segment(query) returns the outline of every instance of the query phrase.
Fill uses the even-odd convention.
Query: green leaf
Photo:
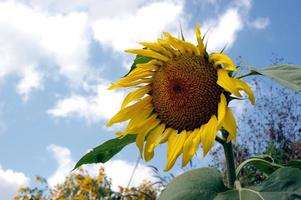
[[[120,138],[116,138],[109,140],[98,146],[94,148],[80,159],[76,164],[74,168],[75,169],[79,167],[84,164],[99,163],[104,163],[106,162],[119,152],[127,145],[136,141],[136,135],[127,135],[124,137]]]
[[[262,69],[258,69],[248,66],[241,66],[248,68],[252,72],[254,72],[249,75],[259,74],[267,77],[270,78],[283,86],[293,90],[296,91],[300,91],[301,89],[301,65],[287,64],[278,64],[276,65],[272,65]]]
[[[236,170],[236,175],[238,176],[242,169],[247,166],[250,165],[256,168],[262,172],[263,172],[268,175],[271,174],[278,169],[284,166],[277,164],[270,161],[265,157],[253,157],[255,158],[251,158],[245,161],[238,166]]]
[[[285,166],[290,167],[292,167],[296,168],[301,169],[301,160],[292,160],[288,162]]]
[[[187,172],[173,179],[162,193],[158,200],[196,200],[200,199],[209,200],[213,200],[218,193],[226,191],[228,189],[223,185],[223,180],[221,174],[217,170],[210,168],[198,168],[200,169],[195,169]]]
[[[232,190],[221,193],[218,194],[214,200],[265,200],[262,195],[258,192],[257,191],[245,188],[242,188],[238,190]]]
[[[261,184],[251,188],[238,188],[235,190],[229,190],[225,192],[219,193],[213,200],[294,200],[301,199],[301,170],[294,168],[280,168],[272,174],[263,182]]]
[[[276,171],[271,175],[262,183],[254,188],[255,189],[260,192],[262,191],[265,192],[301,192],[301,170],[296,168],[292,168],[286,167],[285,168],[281,168]]]
[[[153,58],[146,57],[141,55],[137,55],[134,61],[134,62],[131,67],[129,71],[124,77],[126,77],[131,71],[135,69],[137,64],[141,64],[146,63],[153,59]]]
[[[259,191],[266,200],[285,199],[290,200],[301,199],[301,170],[300,170],[296,168],[281,168],[276,171],[263,182],[263,183],[253,188],[258,191]]]

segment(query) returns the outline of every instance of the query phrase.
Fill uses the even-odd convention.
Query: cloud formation
[[[137,42],[142,41],[154,40],[161,35],[162,31],[167,29],[172,30],[177,30],[180,22],[180,17],[183,13],[184,5],[182,1],[178,1],[179,3],[175,1],[160,1],[158,2],[150,3],[136,10],[137,11],[132,13],[128,13],[125,15],[119,15],[115,17],[107,17],[96,20],[92,23],[92,28],[94,32],[94,36],[96,40],[105,45],[112,48],[117,51],[123,52],[125,49],[130,48],[137,46]]]
[[[28,186],[30,179],[25,175],[21,172],[17,172],[10,169],[3,169],[1,165],[0,166],[0,199],[13,199],[14,196],[19,188],[22,187]]]
[[[118,191],[118,186],[126,187],[129,182],[131,174],[136,164],[128,161],[122,160],[111,160],[104,164],[95,164],[87,165],[83,167],[91,176],[96,177],[101,165],[105,168],[105,173],[107,177],[111,179],[112,183],[112,188],[114,191]],[[55,159],[57,163],[57,168],[55,171],[47,180],[50,186],[53,187],[58,184],[63,182],[66,176],[70,175],[70,173],[73,168],[75,163],[72,159],[70,150],[68,148],[53,144],[50,144],[47,148],[51,153]],[[141,184],[145,180],[152,181],[156,180],[153,175],[153,171],[148,167],[142,164],[139,164],[136,170],[131,182],[131,186],[137,186]]]
[[[54,117],[63,118],[69,117],[76,116],[83,118],[89,123],[98,122],[103,119],[108,119],[112,117],[116,113],[122,102],[125,95],[124,92],[114,91],[107,90],[108,85],[104,85],[100,84],[94,91],[93,95],[86,96],[82,95],[72,95],[63,99],[59,100],[54,107],[48,110],[47,113]]]

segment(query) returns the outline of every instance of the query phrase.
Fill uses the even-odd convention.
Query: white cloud
[[[20,187],[24,187],[29,185],[29,183],[30,179],[22,173],[20,172],[16,172],[10,169],[3,169],[1,165],[0,166],[0,199],[13,199],[14,195],[18,192],[17,191]]]
[[[1,15],[0,22],[0,79],[4,79],[7,75],[17,75],[20,79],[19,85],[17,86],[17,90],[26,100],[30,92],[34,89],[41,88],[42,81],[44,72],[54,71],[56,76],[60,75],[66,78],[74,84],[85,80],[91,72],[88,62],[88,49],[91,36],[89,33],[89,26],[87,14],[80,12],[72,12],[65,14],[51,14],[47,11],[37,9],[12,1],[2,1],[0,4],[0,11]],[[52,77],[53,75],[48,74],[48,77]]]
[[[252,0],[234,0],[233,3],[235,7],[239,8],[245,13],[246,13],[251,9],[252,5]]]
[[[243,23],[242,18],[237,8],[230,8],[223,14],[222,14],[220,18],[216,20],[212,20],[204,24],[204,26],[203,30],[209,30],[208,35],[207,33],[208,41],[208,50],[211,51],[220,51],[226,45],[228,46],[226,47],[231,47],[235,40],[237,36],[237,34],[243,27]]]
[[[127,187],[131,174],[136,164],[123,160],[111,160],[104,164],[97,164],[85,165],[84,168],[91,176],[96,177],[99,170],[100,166],[104,166],[106,176],[112,180],[112,186],[113,190],[117,191],[119,186]],[[47,148],[52,154],[57,162],[58,166],[54,173],[47,179],[48,182],[51,187],[54,187],[55,185],[63,182],[66,176],[70,175],[71,171],[73,168],[75,163],[72,159],[70,150],[68,148],[60,146],[54,144],[50,144]],[[148,167],[139,163],[132,180],[130,186],[137,186],[142,183],[143,180],[154,181],[155,179],[152,170]]]
[[[76,95],[72,95],[69,97],[59,100],[54,107],[48,110],[47,113],[55,117],[59,117],[64,118],[74,116],[76,115],[85,119],[90,123],[93,122],[97,122],[102,119],[108,119],[112,117],[119,109],[121,104],[124,97],[124,92],[113,91],[107,90],[108,85],[99,85],[95,90],[95,95],[86,96]]]
[[[100,43],[110,47],[117,51],[123,51],[128,48],[131,48],[137,46],[137,42],[141,41],[154,40],[161,34],[164,29],[178,29],[180,17],[183,13],[184,3],[181,1],[159,1],[161,2],[156,2],[145,5],[134,12],[130,12],[123,15],[119,15],[115,17],[109,17],[103,18],[96,20],[92,23],[92,27],[94,32],[94,36]]]
[[[267,17],[262,17],[258,18],[252,22],[251,21],[251,26],[257,29],[265,29],[270,23],[270,19]]]
[[[118,15],[123,15],[124,13],[128,13],[132,12],[138,8],[141,4],[145,3],[145,0],[116,0],[104,1],[86,0],[82,1],[64,0],[56,1],[58,0],[42,0],[44,1],[36,0],[32,0],[28,3],[33,7],[37,7],[46,10],[50,10],[55,13],[64,13],[78,11],[86,11],[89,15],[93,19],[105,17],[112,17]]]
[[[113,190],[117,190],[119,185],[120,186],[126,187],[130,179],[130,177],[135,165],[134,164],[124,160],[113,160],[108,162],[104,165],[107,176],[111,178],[112,180],[112,186]],[[153,175],[154,175],[151,169],[145,165],[139,164],[136,170],[132,180],[130,186],[137,186],[142,183],[143,180],[154,181],[155,179]]]
[[[111,160],[104,164],[96,164],[88,165],[84,166],[84,169],[88,171],[90,175],[94,176],[94,178],[97,174],[100,166],[103,166],[105,169],[105,174],[111,179],[112,183],[112,188],[114,191],[118,191],[118,186],[126,187],[129,183],[130,178],[135,166],[135,164],[125,160]],[[133,177],[131,181],[130,186],[135,187],[139,186],[144,180],[154,182],[156,179],[152,170],[152,169],[142,164],[138,164]]]
[[[71,157],[71,153],[69,149],[65,147],[63,147],[53,144],[47,146],[47,150],[52,153],[52,154],[58,165],[56,170],[55,171],[47,180],[50,186],[50,187],[54,187],[56,184],[63,183],[65,179],[65,177],[69,175],[71,171],[75,164]]]
[[[19,82],[17,86],[17,91],[22,97],[23,101],[27,101],[29,99],[29,95],[32,90],[35,89],[42,89],[41,81],[42,77],[42,75],[36,69],[32,68],[25,68],[27,69],[23,71],[22,79]]]

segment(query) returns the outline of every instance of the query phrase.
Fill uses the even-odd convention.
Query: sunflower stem
[[[226,141],[222,138],[221,138],[218,136],[216,136],[215,140],[222,145],[224,145],[224,144]]]
[[[225,155],[226,165],[226,171],[227,185],[229,188],[233,188],[234,187],[234,183],[236,179],[235,166],[235,164],[233,150],[232,142],[230,141],[229,143],[225,142],[223,145]],[[228,136],[228,132],[224,130],[222,130],[223,137],[226,141],[226,139]]]

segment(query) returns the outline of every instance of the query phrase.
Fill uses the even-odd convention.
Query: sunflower
[[[141,155],[147,161],[153,158],[155,147],[163,143],[167,143],[167,163],[165,169],[167,171],[172,168],[178,157],[182,154],[182,166],[184,166],[190,161],[197,151],[200,144],[202,144],[204,157],[213,145],[219,130],[224,128],[228,133],[227,141],[236,140],[236,131],[237,127],[235,119],[231,110],[228,106],[231,97],[242,97],[240,92],[243,91],[247,93],[252,104],[254,104],[254,96],[249,86],[241,80],[231,77],[237,69],[233,61],[226,55],[222,53],[207,53],[202,39],[199,24],[196,29],[197,46],[182,39],[175,38],[165,31],[163,34],[165,39],[158,39],[155,43],[141,42],[143,49],[130,49],[125,51],[148,58],[148,63],[136,64],[135,68],[126,76],[111,85],[109,89],[132,87],[136,88],[128,94],[125,98],[118,113],[108,122],[107,126],[126,121],[128,121],[128,125],[123,132],[117,132],[117,136],[124,136],[130,134],[136,134],[136,143]]]

